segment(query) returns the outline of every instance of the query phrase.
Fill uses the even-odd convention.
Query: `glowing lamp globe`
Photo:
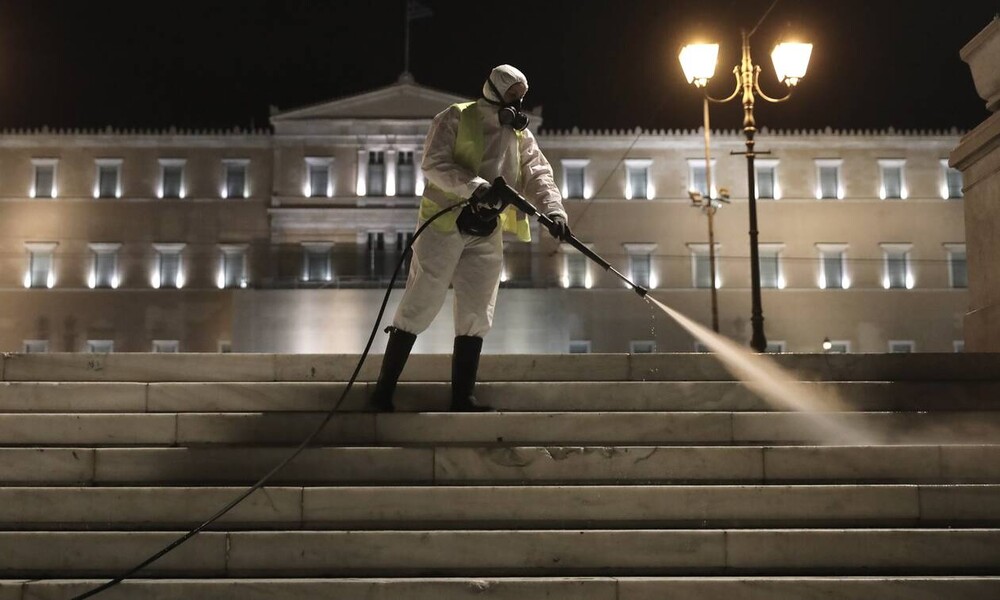
[[[791,42],[786,42],[776,45],[772,52],[771,56],[777,77],[780,81],[790,87],[795,86],[801,78],[805,77],[812,49],[812,44]]]
[[[714,76],[717,60],[719,44],[691,44],[683,47],[679,55],[679,59],[686,78],[689,83],[693,83],[697,87],[704,87],[710,79]]]

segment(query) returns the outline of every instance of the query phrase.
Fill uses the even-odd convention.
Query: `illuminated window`
[[[22,350],[25,353],[45,353],[49,352],[49,340],[31,339],[23,341]]]
[[[879,159],[879,163],[881,183],[880,184],[879,194],[881,199],[905,199],[907,195],[904,179],[904,170],[905,160],[901,159]]]
[[[915,342],[911,340],[890,340],[888,343],[888,351],[891,353],[913,353],[915,350]]]
[[[58,162],[57,159],[33,159],[34,173],[33,182],[30,197],[37,198],[54,198],[57,196],[56,187],[56,171]]]
[[[94,339],[86,341],[86,352],[91,353],[102,353],[104,354],[114,352],[114,341],[105,339]]]
[[[385,181],[386,177],[385,164],[385,153],[382,151],[368,151],[368,160],[366,194],[368,196],[385,196]]]
[[[653,190],[649,180],[650,167],[652,161],[649,159],[625,159],[626,171],[626,199],[651,199],[653,196]]]
[[[851,345],[850,341],[842,340],[835,340],[830,342],[830,348],[824,351],[827,353],[851,353]]]
[[[630,353],[636,354],[639,353],[654,353],[656,350],[656,346],[655,341],[649,340],[632,340],[630,343]]]
[[[328,157],[306,157],[307,169],[307,188],[305,192],[308,197],[330,197],[333,195],[332,164],[333,159]]]
[[[247,246],[243,244],[220,244],[220,268],[217,280],[217,285],[220,289],[227,288],[247,288],[246,255]]]
[[[965,244],[944,244],[948,254],[949,276],[949,284],[951,288],[968,288],[967,263],[966,247]]]
[[[696,244],[687,244],[691,253],[692,265],[692,283],[693,287],[698,288],[710,289],[712,286],[712,272],[711,257],[709,251],[709,245],[700,243]],[[721,246],[715,243],[715,255],[716,259],[715,270],[715,288],[721,287],[721,282],[719,264],[719,254]]]
[[[319,282],[327,282],[332,280],[331,251],[332,247],[332,243],[326,242],[311,242],[302,244],[303,250],[303,272],[302,277],[304,281]]]
[[[820,255],[820,269],[819,288],[824,289],[846,289],[850,287],[846,266],[846,253],[848,248],[846,244],[827,244],[816,244]]]
[[[786,341],[771,341],[769,340],[766,345],[765,352],[770,353],[784,353],[786,350]]]
[[[53,256],[57,243],[29,243],[25,244],[28,254],[28,267],[25,279],[25,287],[38,288],[50,288],[54,286],[54,261]]]
[[[184,283],[181,262],[181,254],[185,244],[154,244],[157,264],[152,283],[154,288],[163,289],[173,289],[182,288]]]
[[[688,190],[698,192],[704,197],[708,197],[706,162],[704,159],[688,159]],[[712,197],[716,197],[716,185],[714,185],[714,178],[713,176]],[[713,158],[711,165],[714,174],[715,172],[716,162]]]
[[[406,232],[397,232],[395,242],[395,253],[394,262],[398,263],[406,249],[413,239],[413,232],[408,231]],[[409,270],[410,260],[412,257],[412,250],[411,253],[404,258],[403,263],[400,267],[400,277],[405,278]],[[395,263],[391,268],[395,269]]]
[[[628,257],[629,271],[629,278],[636,284],[646,288],[656,288],[659,283],[653,269],[652,256],[656,249],[656,244],[646,243],[627,243],[623,245],[625,252]]]
[[[367,232],[366,249],[367,266],[369,278],[376,280],[382,280],[391,276],[392,268],[387,263],[394,257],[386,252],[386,245],[385,234],[382,232]]]
[[[563,197],[570,199],[583,199],[587,197],[586,182],[586,168],[589,162],[587,159],[565,159],[561,160],[563,172]]]
[[[780,190],[777,179],[777,167],[778,161],[773,159],[757,159],[755,163],[756,183],[756,197],[759,199],[780,199]]]
[[[839,199],[843,198],[841,178],[841,172],[842,159],[816,159],[818,185],[817,186],[817,199]]]
[[[942,198],[947,199],[961,199],[963,196],[963,179],[962,172],[956,169],[949,167],[947,159],[942,159],[941,163],[943,171],[943,179]]]
[[[964,340],[953,340],[953,352],[960,353],[965,352],[965,345]]]
[[[410,197],[415,196],[416,190],[416,174],[413,151],[400,151],[397,153],[396,176],[396,196]]]
[[[179,340],[153,340],[152,345],[152,352],[157,353],[175,353],[179,352]]]
[[[121,243],[93,243],[88,245],[92,252],[92,270],[88,280],[88,285],[91,289],[98,288],[118,288],[120,283],[118,269],[118,253]]]
[[[584,354],[591,353],[591,340],[570,340],[568,351],[572,354]]]
[[[565,254],[565,267],[567,287],[577,288],[586,287],[587,265],[587,260],[585,256],[577,252]]]
[[[179,199],[185,197],[184,181],[184,175],[185,159],[160,159],[160,169],[161,181],[160,198],[169,199]]]
[[[784,246],[783,244],[758,244],[758,251],[760,283],[762,288],[784,289],[785,284],[781,269],[781,263],[780,256]]]
[[[883,250],[884,264],[883,287],[887,289],[911,289],[914,285],[910,261],[910,252],[913,244],[880,244]]]
[[[217,351],[220,353],[232,353],[232,346],[231,341],[225,340],[218,340],[217,345]]]
[[[97,179],[94,198],[117,198],[121,196],[121,171],[122,159],[97,159]]]
[[[248,195],[248,179],[247,174],[249,162],[247,159],[226,159],[224,163],[225,184],[224,191],[224,198],[246,198]]]

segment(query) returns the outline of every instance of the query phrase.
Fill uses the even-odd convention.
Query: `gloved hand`
[[[477,188],[469,199],[469,209],[475,216],[484,221],[488,221],[497,217],[503,208],[503,203],[501,198],[496,194],[492,192],[492,186],[488,183],[484,183]]]
[[[555,214],[550,216],[552,223],[548,228],[551,235],[555,238],[564,242],[568,242],[572,234],[565,217],[559,214]]]

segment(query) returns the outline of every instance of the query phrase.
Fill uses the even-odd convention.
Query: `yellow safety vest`
[[[482,121],[478,112],[475,108],[477,102],[468,102],[454,105],[460,110],[460,119],[454,147],[453,157],[456,163],[478,174],[485,149]],[[502,230],[515,234],[520,241],[529,242],[531,239],[529,222],[526,216],[520,213],[512,206],[508,206],[500,215],[500,223]],[[456,220],[458,211],[453,211],[443,215],[433,222],[432,226],[443,232],[448,232],[457,230]],[[425,195],[421,201],[419,216],[421,222],[425,221],[443,208]],[[457,203],[467,199],[438,189],[433,183],[427,181],[427,187],[448,199],[449,203]],[[520,141],[524,134],[517,130],[518,146],[518,165],[520,165]],[[514,183],[515,187],[520,179],[520,169]]]

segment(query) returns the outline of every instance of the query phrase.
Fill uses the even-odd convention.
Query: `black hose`
[[[465,201],[440,210],[419,226],[400,257],[391,278],[367,343],[351,376],[340,397],[327,413],[325,417],[318,425],[299,445],[293,452],[250,487],[206,520],[143,561],[118,576],[99,586],[72,598],[72,600],[82,600],[96,595],[119,584],[139,571],[175,549],[220,518],[266,484],[270,479],[300,454],[329,423],[349,393],[366,359],[378,330],[396,280],[403,264],[410,253],[414,243],[421,233],[434,221],[449,212],[463,207],[469,202]]]

